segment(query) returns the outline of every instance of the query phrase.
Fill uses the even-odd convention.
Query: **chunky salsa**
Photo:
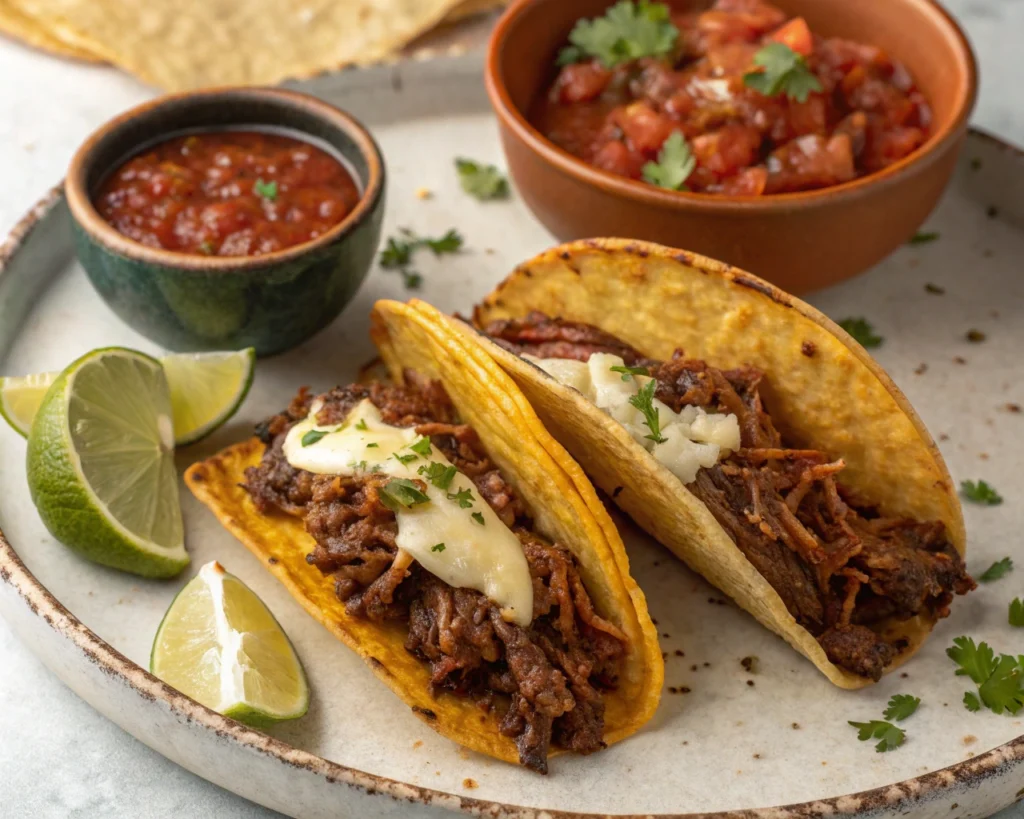
[[[185,253],[227,256],[254,256],[275,252],[312,240],[343,220],[360,200],[360,190],[340,160],[310,143],[280,134],[251,131],[218,131],[183,135],[158,144],[127,161],[104,182],[94,202],[100,214],[118,232],[142,244]]]
[[[927,138],[931,110],[905,68],[876,46],[812,33],[803,17],[791,18],[766,0],[716,0],[708,10],[692,11],[652,2],[625,0],[612,6],[603,18],[579,21],[557,59],[561,67],[551,88],[535,107],[532,120],[551,141],[599,169],[667,188],[733,195],[763,195],[825,188],[876,172],[917,150]]]

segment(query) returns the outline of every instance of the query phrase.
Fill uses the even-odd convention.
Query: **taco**
[[[375,306],[372,333],[390,373],[390,383],[344,385],[316,397],[302,389],[285,411],[260,424],[257,436],[188,469],[185,481],[196,496],[277,576],[311,615],[362,656],[374,672],[432,728],[470,749],[546,773],[548,754],[563,750],[589,754],[634,733],[652,716],[660,696],[664,670],[656,633],[615,527],[579,466],[552,440],[514,384],[478,347],[464,343],[439,314],[383,300]]]
[[[836,685],[850,689],[867,685],[914,653],[955,597],[975,587],[964,566],[965,534],[961,510],[948,471],[931,437],[898,388],[857,343],[821,313],[752,275],[694,254],[645,243],[602,238],[559,246],[518,267],[474,312],[476,331],[451,318],[466,338],[474,338],[511,374],[548,429],[582,465],[591,479],[650,534],[808,658]]]

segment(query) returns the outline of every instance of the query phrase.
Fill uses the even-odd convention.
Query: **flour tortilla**
[[[496,319],[522,318],[531,310],[601,327],[653,358],[669,359],[676,347],[721,369],[750,364],[767,373],[762,389],[776,426],[793,446],[819,449],[847,462],[842,482],[859,496],[875,503],[883,514],[943,522],[955,547],[964,555],[965,533],[961,508],[950,476],[936,445],[903,394],[881,368],[850,336],[820,312],[748,273],[698,255],[653,244],[617,239],[594,239],[558,246],[519,266],[474,312],[478,328]],[[706,507],[619,424],[576,392],[452,318],[450,324],[488,353],[511,375],[547,427],[580,463],[592,480],[643,528],[814,663],[834,684],[857,689],[871,682],[831,664],[815,638],[791,616],[779,595],[749,562]],[[881,631],[909,643],[888,671],[915,653],[935,624],[931,618],[887,622]]]
[[[52,39],[120,66],[144,81],[171,92],[226,85],[272,85],[287,79],[303,78],[348,65],[378,62],[452,15],[475,11],[481,0],[247,0],[0,0]]]
[[[423,311],[394,302],[378,302],[373,319],[373,335],[393,380],[400,383],[409,369],[442,382],[463,420],[474,427],[488,453],[527,504],[539,533],[570,548],[578,559],[583,580],[599,614],[620,628],[630,640],[618,688],[605,694],[605,743],[612,744],[634,733],[648,721],[658,705],[664,677],[663,659],[644,596],[630,575],[624,547],[613,524],[579,466],[548,435],[527,402],[504,372],[475,345],[467,345],[436,311]],[[500,715],[481,711],[473,701],[444,692],[435,699],[429,695],[429,667],[403,648],[408,626],[393,622],[380,624],[348,615],[329,578],[304,560],[315,544],[298,518],[285,515],[259,515],[240,483],[246,468],[259,463],[264,445],[252,438],[190,468],[184,479],[195,496],[213,511],[223,525],[256,555],[314,618],[363,658],[377,675],[434,730],[468,748],[512,763],[519,760],[514,742],[499,733]]]

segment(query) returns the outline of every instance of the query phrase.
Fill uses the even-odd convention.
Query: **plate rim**
[[[162,701],[176,718],[196,723],[205,730],[240,746],[240,750],[255,752],[323,778],[328,785],[359,789],[366,796],[375,795],[458,811],[466,814],[515,819],[601,819],[609,814],[552,810],[468,797],[380,776],[332,761],[224,717],[165,684],[140,665],[134,663],[82,623],[28,569],[0,529],[0,582],[10,586],[36,616],[80,653],[82,659],[93,664],[149,702]],[[1024,733],[1012,740],[976,756],[935,771],[873,789],[787,805],[703,813],[615,814],[616,819],[803,819],[812,816],[845,816],[905,808],[959,789],[976,787],[984,780],[1024,767]],[[0,246],[0,279],[33,232],[65,198],[62,181],[52,188],[16,223]],[[986,143],[1024,163],[1024,149],[973,125],[967,135]],[[1016,795],[1017,799],[1024,797],[1024,787]]]

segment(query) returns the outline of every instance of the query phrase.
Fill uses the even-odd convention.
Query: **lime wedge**
[[[183,528],[178,496],[178,476],[174,465],[171,405],[166,377],[159,361],[141,353],[121,348],[106,348],[87,353],[61,372],[45,395],[28,435],[27,474],[31,495],[44,524],[57,539],[89,560],[146,577],[169,577],[177,574],[190,562],[183,545]]]
[[[252,383],[255,363],[255,349],[249,348],[241,351],[170,355],[161,360],[170,387],[175,443],[180,446],[193,443],[205,437],[233,416],[245,398]]]
[[[23,437],[27,437],[33,419],[49,387],[57,377],[58,373],[51,372],[21,377],[0,377],[0,413],[10,426]]]
[[[175,444],[181,446],[193,443],[207,436],[235,414],[247,394],[252,382],[255,363],[255,352],[253,348],[238,351],[170,355],[161,359],[170,388]],[[52,373],[0,378],[0,413],[13,429],[26,438],[33,419],[47,390],[60,373]]]
[[[150,667],[155,676],[209,708],[255,727],[264,727],[279,721],[299,718],[307,712],[309,692],[303,668],[286,635],[263,602],[239,579],[229,574],[216,561],[205,565],[174,599],[157,632],[152,649]]]

